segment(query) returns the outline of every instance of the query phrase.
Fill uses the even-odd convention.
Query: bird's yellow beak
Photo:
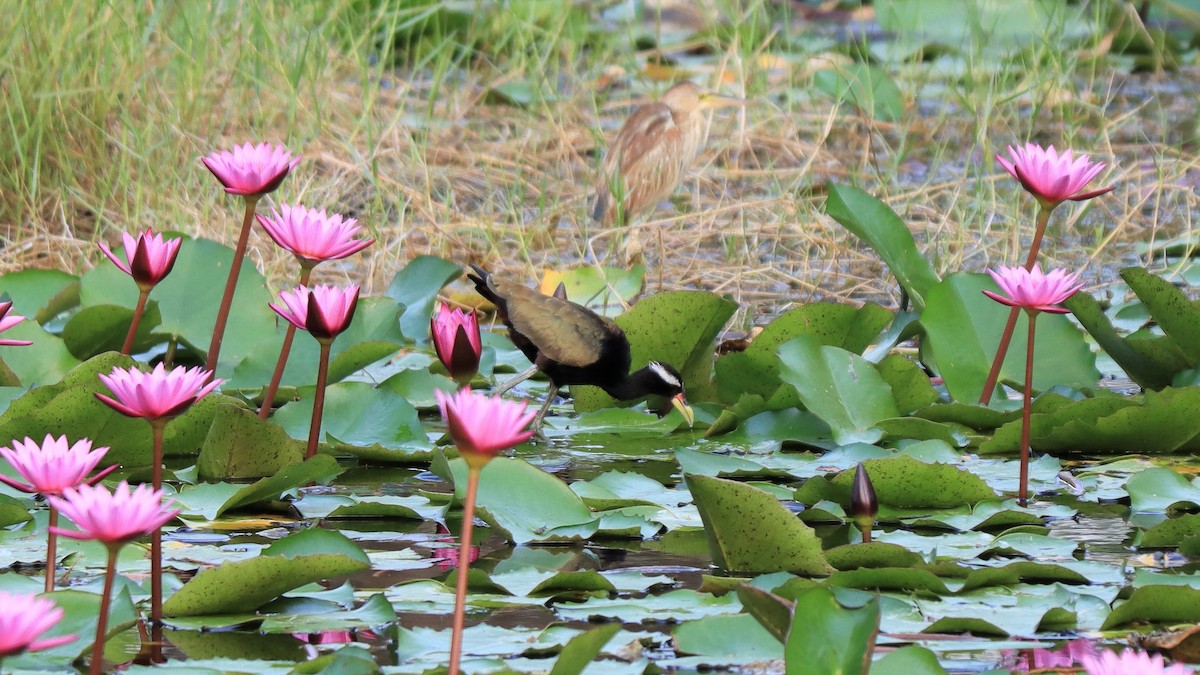
[[[739,106],[746,106],[752,102],[747,99],[721,95],[710,92],[701,95],[700,102],[700,107],[703,108],[715,109]]]
[[[682,415],[690,428],[694,426],[694,413],[692,409],[687,403],[684,395],[680,393],[671,398],[671,405],[678,410]]]

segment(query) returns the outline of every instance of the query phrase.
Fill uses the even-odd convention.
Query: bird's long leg
[[[528,379],[538,372],[538,367],[535,365],[532,366],[493,390],[492,394],[495,396],[500,396],[522,382]]]
[[[533,420],[530,428],[534,435],[540,438],[544,438],[542,431],[542,426],[544,418],[547,413],[549,408],[556,397],[559,390],[560,389],[552,383],[544,403]]]

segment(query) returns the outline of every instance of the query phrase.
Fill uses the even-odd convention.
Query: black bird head
[[[671,365],[655,361],[651,361],[647,366],[635,372],[630,374],[629,381],[645,395],[655,395],[669,399],[672,406],[679,410],[690,426],[694,425],[694,413],[685,398],[683,380],[679,372]]]

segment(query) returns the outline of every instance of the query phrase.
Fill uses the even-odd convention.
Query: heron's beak
[[[678,410],[682,415],[690,428],[694,426],[694,413],[692,409],[687,403],[683,393],[680,393],[671,398],[671,405]]]
[[[713,93],[709,93],[702,96],[700,103],[700,107],[705,108],[717,109],[721,108],[750,105],[751,101],[747,99],[721,95]]]

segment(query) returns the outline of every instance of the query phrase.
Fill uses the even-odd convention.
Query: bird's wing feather
[[[499,294],[508,298],[508,318],[514,330],[526,336],[546,358],[568,366],[583,367],[592,364],[598,358],[598,346],[615,331],[620,332],[619,328],[609,320],[599,316],[574,303],[540,293],[523,285],[500,282],[496,289]]]

